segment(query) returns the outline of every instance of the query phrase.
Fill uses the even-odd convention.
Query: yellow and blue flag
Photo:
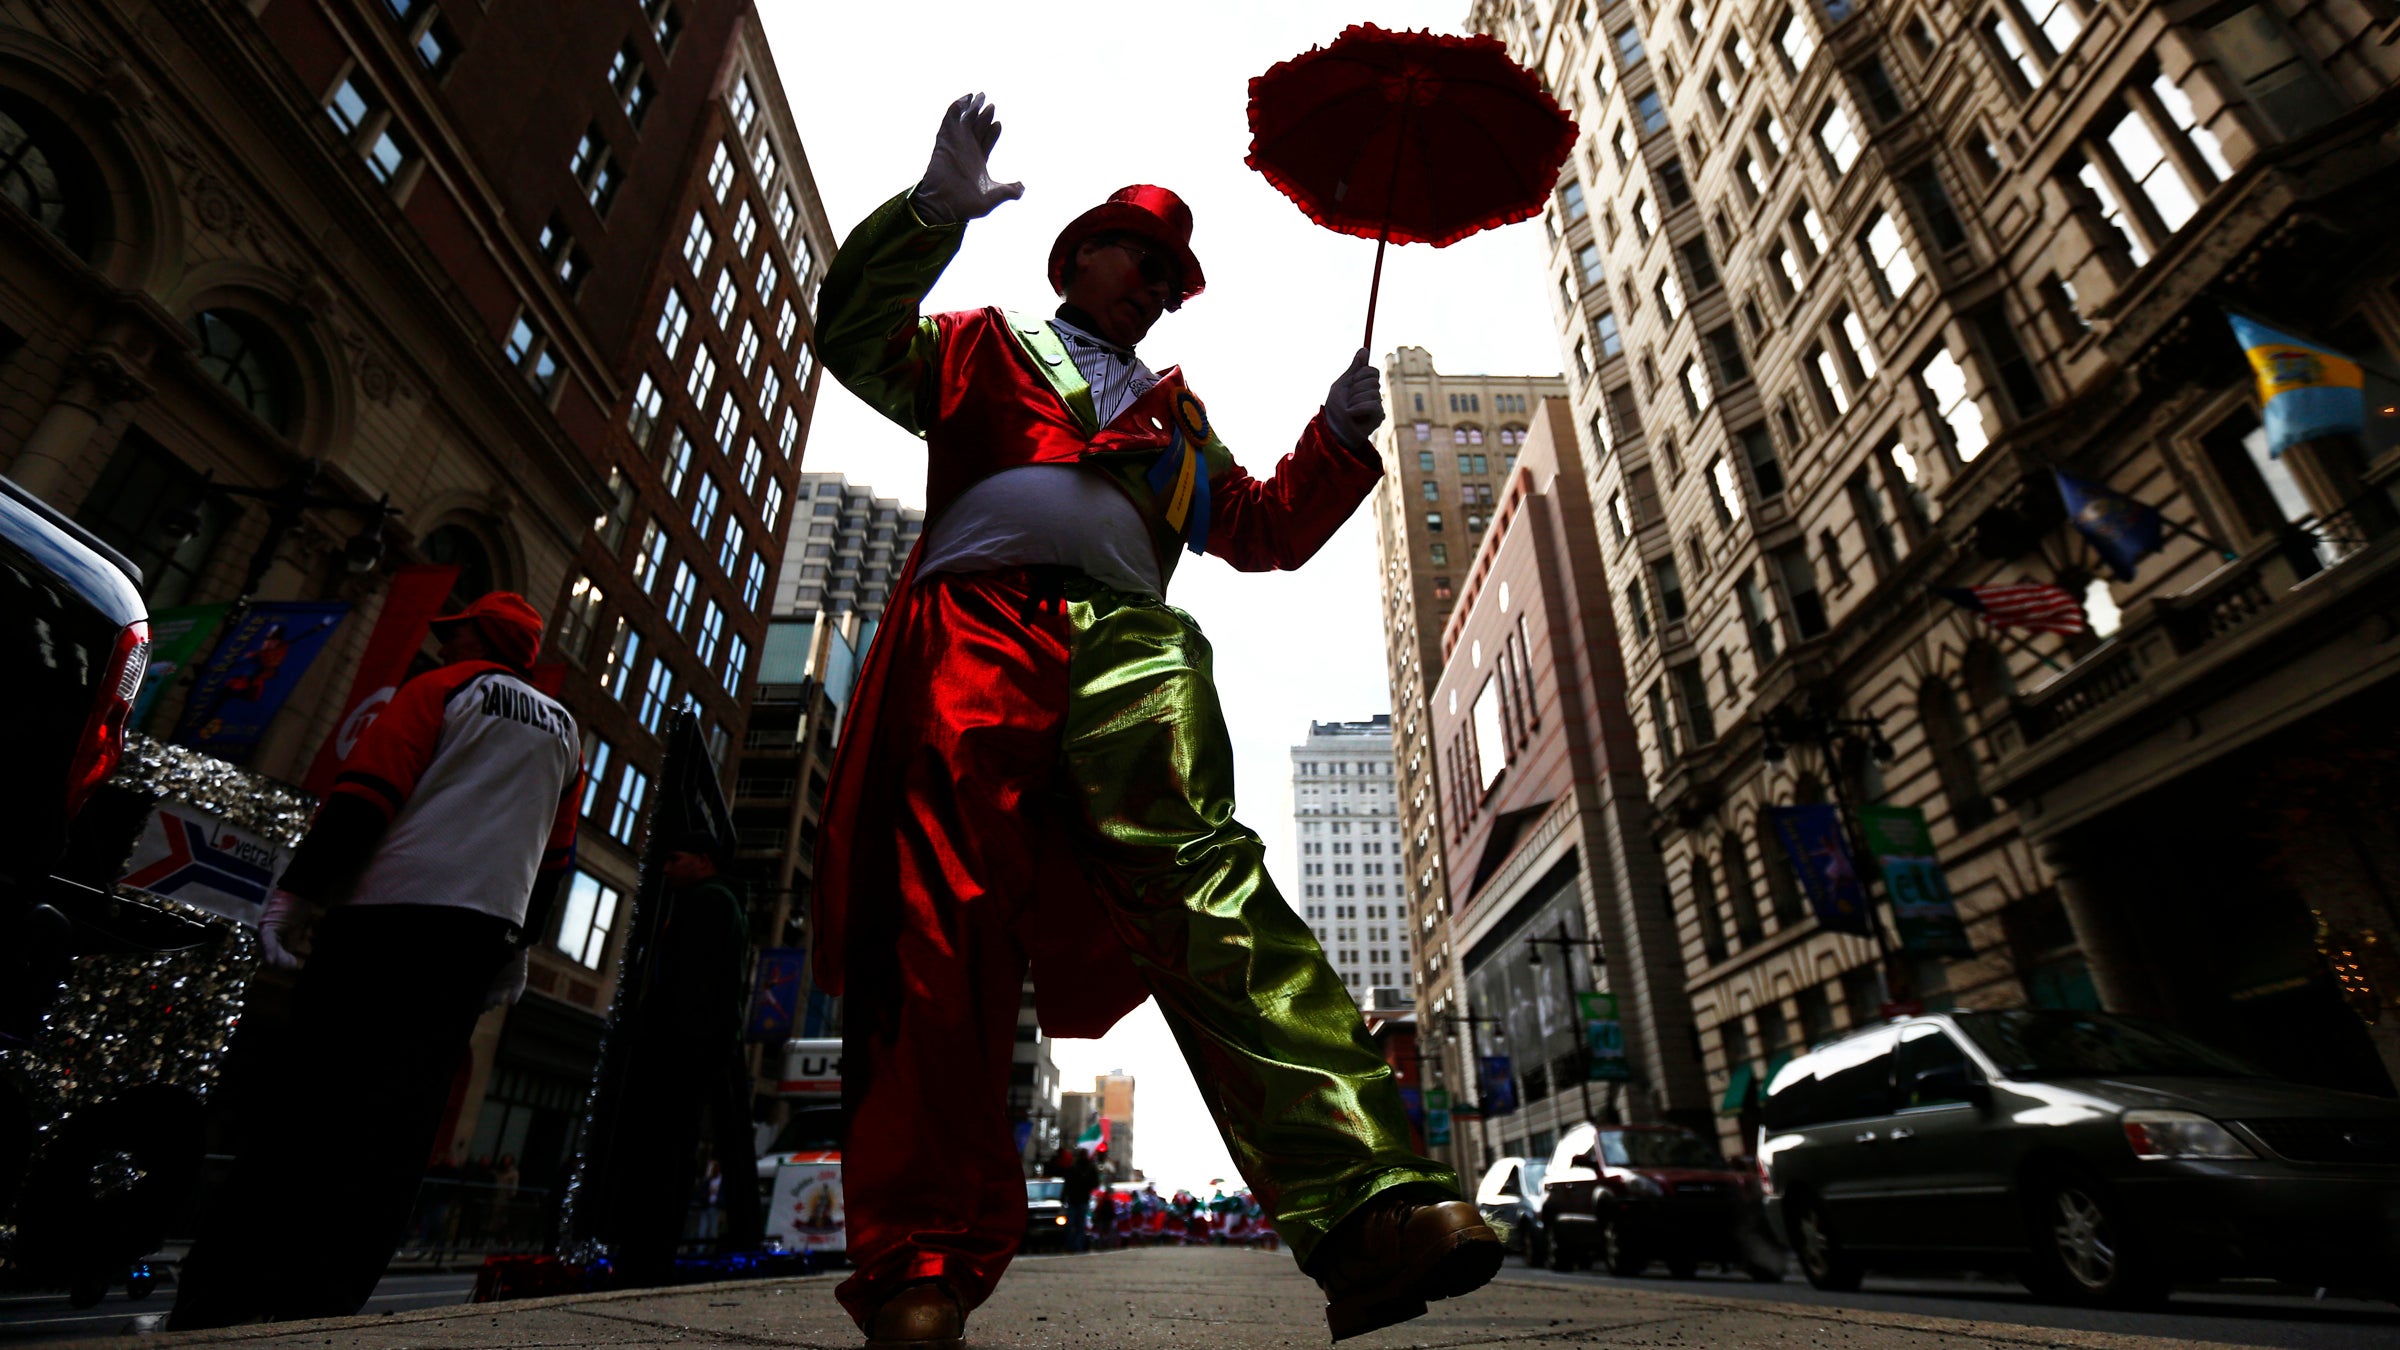
[[[2099,483],[2053,469],[2054,479],[2071,524],[2089,540],[2122,581],[2134,580],[2139,559],[2160,549],[2166,524],[2157,509]]]
[[[2365,424],[2364,371],[2357,361],[2323,346],[2307,342],[2244,316],[2227,312],[2229,322],[2255,372],[2270,456],[2279,456],[2289,446],[2330,434],[2363,435]]]

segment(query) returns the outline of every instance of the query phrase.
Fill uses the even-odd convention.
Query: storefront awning
[[[1754,1085],[1754,1066],[1744,1062],[1733,1069],[1724,1095],[1718,1107],[1718,1113],[1726,1115],[1737,1114],[1748,1104]]]
[[[1757,1079],[1758,1086],[1763,1096],[1764,1091],[1773,1081],[1777,1073],[1794,1059],[1794,1051],[1787,1049],[1775,1054],[1769,1061],[1763,1073]]]

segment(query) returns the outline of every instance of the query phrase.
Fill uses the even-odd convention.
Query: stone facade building
[[[1665,891],[1599,541],[1569,407],[1563,398],[1538,404],[1517,465],[1504,482],[1489,530],[1461,572],[1458,603],[1441,636],[1446,660],[1430,686],[1431,748],[1440,756],[1451,931],[1475,1057],[1508,1070],[1479,1077],[1483,1117],[1467,1165],[1477,1170],[1501,1155],[1547,1158],[1558,1137],[1583,1119],[1706,1124],[1709,1115],[1672,909]],[[1586,991],[1614,994],[1625,1045],[1623,1079],[1595,1080],[1577,995]]]
[[[1883,1003],[2109,1006],[2163,1012],[2243,1049],[2304,1031],[2326,1046],[2325,1080],[2366,1082],[2376,1055],[2355,1018],[2342,1028],[2331,969],[2293,886],[2274,919],[2281,964],[2240,975],[2190,949],[2226,939],[2161,912],[2121,829],[2161,827],[2199,787],[2151,795],[2141,819],[2101,813],[2142,799],[2121,748],[2160,736],[2176,715],[2137,695],[2087,724],[2127,740],[2060,730],[2134,687],[2196,680],[2183,708],[2206,755],[2243,746],[2305,777],[2275,729],[2361,689],[2390,661],[2343,663],[2344,603],[2302,604],[2370,581],[2387,540],[2350,503],[2388,495],[2388,438],[2270,460],[2256,444],[2251,386],[2219,305],[2271,315],[2386,368],[2396,331],[2389,248],[2369,223],[2390,192],[2393,53],[2385,17],[2329,5],[1926,4],[1868,9],[1788,3],[1545,4],[1483,0],[1469,19],[1540,73],[1584,129],[1546,219],[1557,304],[1692,996],[1730,1147],[1747,1152],[1753,1085],[1796,1047],[1876,1016]],[[1763,823],[1768,805],[1829,800],[1837,787],[1848,800],[1923,807],[1975,952],[1970,958],[1879,958],[1871,942],[1818,929]],[[2133,494],[2234,553],[2177,536],[2128,583],[2110,579],[2060,509],[2054,466]],[[2083,600],[2092,631],[2068,638],[1992,634],[1931,589],[2003,582],[2054,583]],[[2303,626],[2312,640],[2276,650],[2317,675],[2210,685],[2197,672],[2276,624],[2212,648],[2203,639],[2265,613]],[[2339,517],[2323,585],[2288,589],[2289,526]],[[1763,733],[1777,711],[1874,722],[1841,741],[1783,745]],[[2364,913],[2391,898],[2364,863],[2347,871]],[[2291,1013],[2260,1021],[2236,997],[2292,1001]],[[2244,884],[2261,881],[2271,847],[2245,848]],[[2236,885],[2207,911],[2234,924]]]
[[[1367,721],[1311,724],[1306,741],[1292,747],[1294,828],[1301,881],[1294,902],[1352,997],[1363,1010],[1381,1003],[1399,1007],[1413,995],[1414,979],[1390,719],[1381,713]]]
[[[0,465],[142,565],[152,610],[236,600],[345,600],[354,608],[250,757],[251,768],[297,782],[336,721],[394,565],[428,560],[460,567],[454,602],[497,588],[522,592],[551,621],[542,659],[581,726],[591,774],[576,878],[532,964],[527,1000],[483,1022],[447,1137],[459,1149],[518,1155],[527,1187],[553,1181],[595,1052],[667,711],[690,702],[719,750],[739,737],[813,395],[808,298],[831,239],[755,13],[733,0],[625,0],[602,15],[561,0],[490,8],[429,0],[261,0],[237,6],[100,3],[0,6]],[[286,510],[258,497],[303,485],[320,504]],[[152,730],[172,728],[181,690],[162,699]]]
[[[1426,1082],[1471,1097],[1473,1077],[1461,1048],[1458,990],[1451,950],[1439,797],[1426,700],[1427,688],[1442,666],[1440,635],[1455,602],[1458,580],[1474,551],[1538,403],[1566,394],[1558,376],[1443,375],[1425,348],[1400,347],[1386,360],[1382,374],[1392,416],[1375,437],[1386,472],[1373,504],[1393,715],[1393,750],[1402,828],[1402,875],[1416,964],[1417,1003],[1432,1061]],[[1434,1147],[1447,1162],[1456,1144]]]

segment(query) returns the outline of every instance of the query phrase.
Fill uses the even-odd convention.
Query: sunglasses
[[[1109,241],[1109,245],[1126,251],[1133,259],[1138,274],[1146,285],[1168,284],[1180,289],[1181,267],[1171,256],[1153,250],[1137,239],[1120,238]]]

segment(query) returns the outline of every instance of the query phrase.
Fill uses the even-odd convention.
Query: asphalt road
[[[1513,1257],[1504,1275],[1576,1288],[1616,1287],[1653,1293],[1689,1292],[1724,1298],[1961,1319],[2034,1328],[2106,1332],[2196,1343],[2322,1350],[2388,1350],[2400,1341],[2400,1311],[2387,1304],[2222,1288],[2177,1294],[2164,1309],[2151,1312],[2086,1311],[2041,1303],[2012,1283],[1963,1279],[1871,1277],[1858,1293],[1834,1294],[1814,1290],[1796,1275],[1778,1284],[1758,1284],[1745,1277],[1705,1273],[1687,1282],[1660,1275],[1624,1280],[1588,1273],[1565,1275],[1528,1267]],[[118,1289],[99,1307],[73,1310],[62,1294],[0,1294],[0,1344],[15,1345],[140,1333],[159,1329],[173,1298],[172,1285],[164,1283],[147,1301],[131,1302]],[[398,1273],[383,1280],[367,1310],[369,1315],[463,1304],[474,1286],[472,1273]],[[1053,1259],[1028,1258],[1048,1268]]]
[[[2145,1312],[2076,1309],[2043,1303],[2014,1283],[1961,1279],[1869,1277],[1857,1293],[1831,1293],[1815,1290],[1795,1273],[1781,1283],[1761,1284],[1741,1275],[1704,1273],[1689,1281],[1674,1281],[1656,1267],[1652,1276],[1624,1279],[1590,1273],[1560,1274],[1530,1267],[1512,1256],[1504,1275],[1581,1286],[1612,1286],[1659,1291],[1682,1290],[1719,1297],[1964,1319],[2050,1329],[2095,1331],[2207,1343],[2317,1350],[2389,1350],[2400,1343],[2400,1309],[2388,1303],[2306,1297],[2225,1287],[2176,1294],[2162,1310]]]
[[[85,1309],[73,1309],[63,1293],[0,1293],[0,1344],[12,1345],[146,1333],[160,1330],[175,1297],[172,1283],[164,1281],[145,1301],[130,1301],[119,1286],[101,1304]],[[466,1302],[476,1281],[473,1272],[392,1274],[380,1282],[365,1312],[371,1314],[441,1307]]]

